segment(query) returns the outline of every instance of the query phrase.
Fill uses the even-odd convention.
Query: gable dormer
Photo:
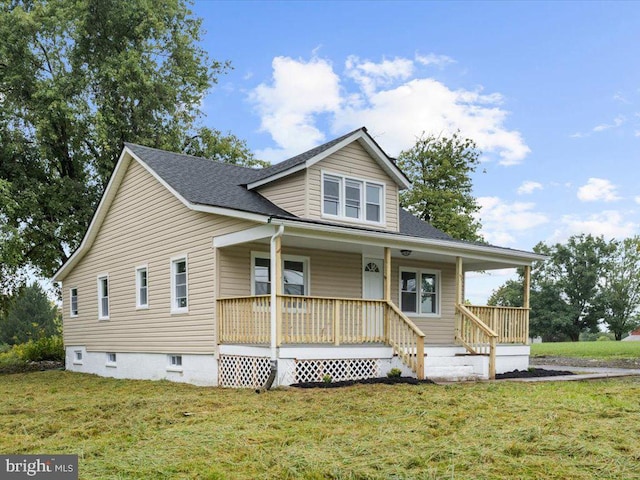
[[[366,228],[399,231],[398,209],[399,205],[399,190],[410,187],[410,182],[365,130],[362,128],[264,170],[263,174],[247,186],[254,189],[275,204],[293,214],[302,218],[352,225]]]

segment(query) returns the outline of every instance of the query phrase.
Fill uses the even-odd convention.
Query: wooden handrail
[[[406,365],[414,371],[419,379],[424,379],[424,341],[425,335],[407,316],[390,301],[386,302],[385,327],[386,343],[390,345],[401,360]]]
[[[489,379],[495,379],[496,371],[496,345],[498,334],[485,324],[470,309],[465,306],[460,304],[456,304],[456,340],[460,343],[472,354],[485,354],[487,347],[489,355]]]

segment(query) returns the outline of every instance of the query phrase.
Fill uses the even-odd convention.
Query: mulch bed
[[[496,374],[496,379],[530,378],[541,377],[563,376],[568,375],[574,375],[574,373],[569,371],[553,370],[549,370],[538,368],[531,368],[527,370],[515,370],[510,372],[506,372],[501,374]]]
[[[65,364],[61,361],[42,361],[40,362],[31,362],[22,364],[8,365],[0,367],[0,374],[26,373],[36,371],[41,371],[57,369],[64,369]]]
[[[382,377],[378,378],[370,378],[357,380],[353,380],[329,382],[303,382],[289,385],[292,387],[301,388],[336,388],[361,384],[384,384],[388,385],[403,384],[417,385],[420,384],[434,384],[434,382],[428,379],[421,380],[411,377],[395,377],[391,378],[387,377]]]

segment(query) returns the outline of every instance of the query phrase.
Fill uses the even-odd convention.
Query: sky
[[[391,157],[412,146],[423,133],[448,135],[457,130],[477,143],[483,159],[473,177],[474,195],[481,206],[482,235],[491,244],[530,251],[538,242],[564,242],[571,235],[585,233],[620,239],[640,233],[640,2],[479,2],[325,1],[303,2],[199,1],[191,9],[203,22],[202,46],[215,60],[230,60],[234,69],[221,77],[202,103],[203,124],[245,139],[258,158],[276,163],[364,125]],[[473,303],[484,303],[491,292],[514,274],[512,270],[469,276],[466,295]]]

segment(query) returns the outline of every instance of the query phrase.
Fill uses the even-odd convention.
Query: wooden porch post
[[[276,303],[275,307],[276,315],[276,332],[277,346],[280,346],[282,342],[282,290],[283,286],[282,273],[282,246],[281,237],[277,236],[275,239],[275,277],[276,281],[272,288],[274,288],[276,293]]]
[[[457,305],[462,305],[464,302],[464,281],[463,262],[462,257],[456,257],[456,296],[455,301]]]
[[[388,302],[391,301],[391,250],[389,247],[385,247],[384,250],[384,300]]]
[[[525,316],[525,343],[529,343],[529,327],[530,293],[530,288],[531,266],[524,266],[523,293],[523,307],[525,310],[524,314]]]

